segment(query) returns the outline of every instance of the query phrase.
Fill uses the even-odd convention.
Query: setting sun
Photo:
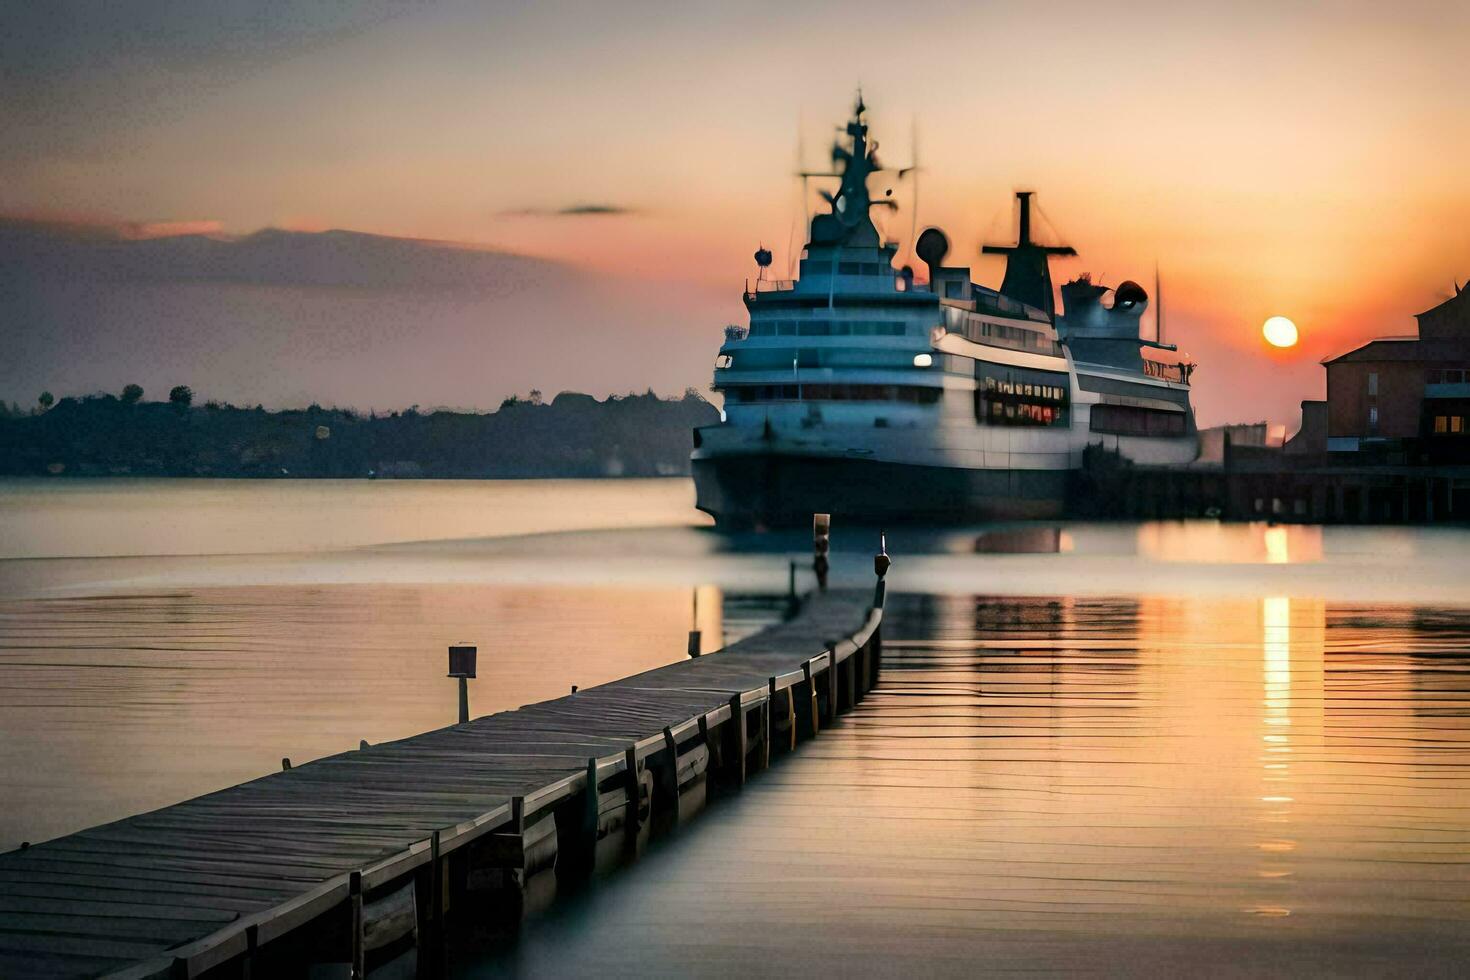
[[[1263,336],[1272,345],[1279,348],[1288,348],[1294,346],[1298,340],[1298,329],[1292,320],[1282,316],[1273,316],[1266,320],[1262,329]]]

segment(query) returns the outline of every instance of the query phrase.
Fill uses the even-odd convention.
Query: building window
[[[1378,374],[1375,372],[1370,372],[1367,377],[1367,392],[1370,397],[1376,397],[1378,393]]]
[[[1434,434],[1445,434],[1448,430],[1448,420],[1446,416],[1440,415],[1434,417]]]
[[[1464,416],[1454,416],[1450,418],[1450,432],[1457,434],[1463,433],[1464,429]]]
[[[1436,384],[1441,383],[1442,373],[1440,370],[1431,370],[1426,370],[1425,377],[1426,384]]]
[[[1451,384],[1458,384],[1463,382],[1464,371],[1460,370],[1447,370],[1443,372],[1444,383]]]
[[[1377,406],[1371,406],[1368,410],[1368,427],[1371,433],[1376,433],[1379,421],[1379,415]],[[1376,377],[1376,375],[1372,375],[1369,377]]]

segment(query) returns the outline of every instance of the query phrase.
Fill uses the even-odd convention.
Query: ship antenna
[[[1162,346],[1163,339],[1164,312],[1159,267],[1156,260],[1155,275],[1155,299],[1156,343]]]
[[[914,263],[917,258],[916,248],[917,234],[917,222],[919,202],[919,177],[920,171],[917,114],[911,117],[911,165],[910,169],[913,173],[913,188],[911,206],[911,231],[909,240],[910,262]],[[899,177],[903,176],[902,170]]]
[[[799,112],[796,139],[796,148],[798,171],[801,181],[801,194],[800,205],[803,216],[803,229],[808,228],[811,222],[809,186],[809,176],[805,162],[804,135],[804,116]],[[794,245],[795,231],[793,219],[793,227],[788,235],[787,280],[795,278],[795,259],[796,251]]]

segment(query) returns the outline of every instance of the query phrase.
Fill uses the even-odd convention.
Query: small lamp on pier
[[[813,568],[820,591],[826,591],[828,581],[831,519],[830,514],[818,513],[813,517],[813,547],[814,551]]]
[[[467,680],[476,677],[477,647],[473,645],[459,644],[448,647],[448,677],[458,678],[459,692],[459,723],[463,724],[469,721],[469,713]]]

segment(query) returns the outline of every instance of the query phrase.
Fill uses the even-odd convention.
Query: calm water
[[[510,954],[461,960],[465,974],[938,973],[988,970],[1441,972],[1470,950],[1470,612],[1470,533],[1459,530],[1229,526],[1200,522],[890,532],[894,588],[913,594],[895,602],[883,685],[836,728],[651,850],[640,863],[533,921]],[[308,759],[452,722],[456,688],[443,675],[446,644],[478,641],[482,663],[470,697],[476,713],[500,710],[682,657],[696,597],[707,648],[719,645],[723,594],[784,589],[787,558],[810,547],[804,533],[726,539],[705,529],[686,480],[563,483],[126,481],[0,482],[0,847],[36,840],[194,795]],[[868,584],[876,531],[836,528],[835,580]]]
[[[833,729],[714,808],[630,869],[527,925],[518,947],[503,955],[460,960],[467,976],[910,975],[972,976],[993,973],[1462,975],[1470,935],[1470,611],[1357,605],[1293,599],[1042,599],[899,596],[885,628],[885,673],[877,691]]]

